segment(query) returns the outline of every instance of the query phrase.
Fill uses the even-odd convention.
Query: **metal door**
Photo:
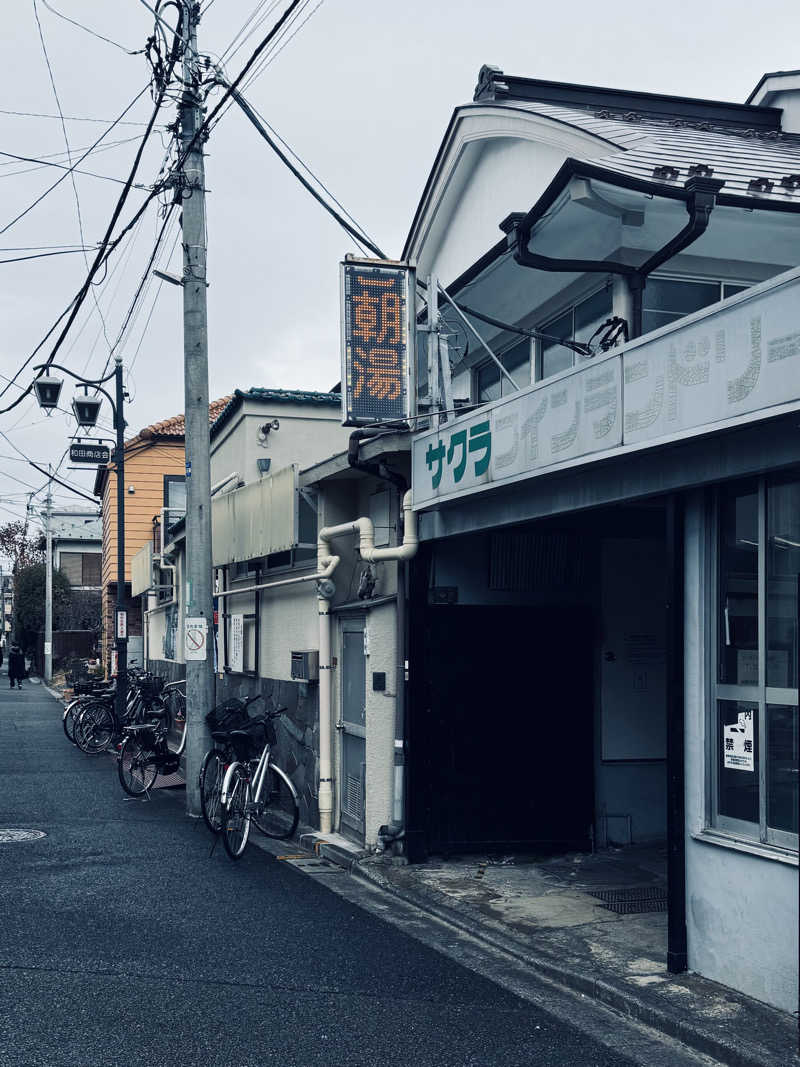
[[[363,842],[365,831],[365,803],[366,673],[365,647],[365,620],[360,618],[342,620],[341,712],[337,727],[341,733],[340,817],[342,832]]]

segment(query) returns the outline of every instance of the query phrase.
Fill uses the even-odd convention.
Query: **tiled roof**
[[[227,422],[245,399],[259,400],[269,403],[289,403],[305,405],[339,407],[341,403],[341,393],[277,389],[252,387],[247,390],[236,389],[219,411],[211,426],[212,437]]]
[[[127,445],[143,440],[150,440],[156,438],[183,438],[185,434],[185,414],[180,414],[163,420],[142,429]],[[212,425],[233,397],[229,395],[213,401],[209,405],[209,423]]]
[[[668,120],[640,119],[635,115],[625,118],[605,112],[590,112],[542,102],[514,101],[514,105],[599,136],[617,146],[617,151],[602,152],[586,160],[621,174],[646,180],[669,187],[682,186],[690,176],[688,168],[703,163],[713,169],[713,177],[725,181],[723,193],[743,196],[751,199],[800,205],[800,191],[781,185],[781,179],[800,174],[800,136],[780,132],[726,127],[680,119]],[[677,168],[678,175],[672,182],[654,178],[654,169],[657,165]],[[754,192],[747,188],[752,180],[764,178],[773,185]]]

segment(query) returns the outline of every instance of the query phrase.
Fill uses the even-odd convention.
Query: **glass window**
[[[646,333],[717,302],[721,299],[721,284],[716,281],[694,281],[674,280],[654,277],[648,279],[643,294],[642,323],[642,332]]]
[[[570,349],[558,344],[558,340],[544,340],[542,344],[542,356],[541,377],[546,378],[572,367],[574,354]],[[542,332],[555,339],[572,339],[574,318],[572,308],[569,311],[544,326]]]
[[[770,828],[796,834],[798,830],[797,816],[798,808],[798,710],[796,706],[769,704],[767,708],[767,823]]]
[[[496,364],[490,360],[478,367],[475,380],[477,402],[488,402],[510,394],[516,390],[501,373]],[[524,338],[499,355],[499,359],[516,384],[521,388],[530,384],[530,369],[531,347],[530,339]]]
[[[798,614],[797,585],[800,569],[800,479],[785,478],[737,483],[723,488],[718,493],[718,556],[717,661],[712,763],[716,772],[716,804],[714,816],[722,827],[786,848],[797,848],[798,756]]]
[[[82,585],[82,554],[78,552],[61,552],[59,558],[59,568],[66,577],[72,586],[78,586]]]
[[[606,287],[583,300],[557,318],[544,326],[542,332],[556,339],[573,340],[588,343],[595,332],[612,314],[612,296],[610,288]],[[573,366],[576,358],[581,359],[572,350],[559,344],[557,340],[542,341],[541,354],[541,377],[546,378]]]
[[[767,659],[766,666],[768,687],[797,688],[798,639],[797,624],[797,577],[800,570],[800,480],[770,485],[767,492],[767,609],[766,629]]]
[[[101,586],[101,553],[82,553],[82,584],[86,586]]]
[[[164,477],[164,506],[170,510],[167,516],[167,522],[170,527],[186,514],[186,486],[184,477],[177,475],[169,475]]]
[[[720,595],[718,681],[729,684],[759,685],[758,666],[758,495],[756,486],[725,488],[720,492],[719,523],[719,585]]]

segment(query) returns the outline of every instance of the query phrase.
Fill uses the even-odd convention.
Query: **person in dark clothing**
[[[10,684],[10,688],[13,689],[16,681],[18,689],[21,689],[21,681],[25,676],[25,659],[23,654],[18,645],[14,644],[8,658],[8,673]]]

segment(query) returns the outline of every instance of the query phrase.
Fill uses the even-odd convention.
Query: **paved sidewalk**
[[[593,857],[578,854],[541,861],[525,861],[525,857],[472,857],[448,861],[434,860],[419,866],[398,865],[390,856],[361,853],[339,835],[313,835],[315,851],[381,888],[528,964],[542,977],[590,996],[732,1067],[786,1067],[798,1063],[796,1019],[691,972],[673,976],[666,971],[666,914],[661,912],[621,915],[608,911],[590,891],[601,886],[650,883],[656,896],[661,878],[657,850],[641,849],[633,862],[612,852]]]

